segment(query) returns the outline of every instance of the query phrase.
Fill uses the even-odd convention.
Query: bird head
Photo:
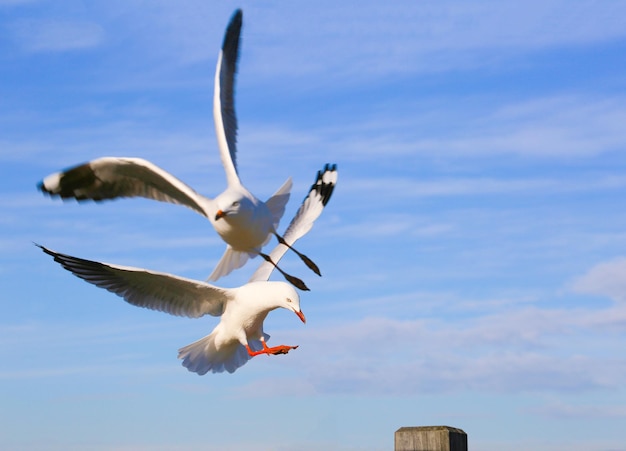
[[[293,311],[300,319],[304,323],[306,323],[306,319],[300,307],[300,298],[298,293],[292,285],[282,282],[276,282],[282,285],[279,296],[280,307]]]
[[[300,319],[303,323],[306,323],[306,319],[303,313],[300,308],[299,303],[299,299],[295,300],[294,302],[294,300],[290,298],[286,298],[286,302],[291,305],[290,309],[294,311],[294,312]],[[296,304],[298,305],[293,305]]]
[[[246,216],[247,212],[251,212],[254,207],[248,198],[238,193],[230,192],[226,192],[216,198],[217,210],[214,219],[217,221],[225,217],[232,218],[240,216]]]

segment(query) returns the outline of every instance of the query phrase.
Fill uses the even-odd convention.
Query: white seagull
[[[299,295],[292,286],[284,282],[268,281],[275,266],[266,261],[262,263],[246,285],[236,288],[222,288],[200,281],[143,269],[102,263],[83,259],[55,252],[42,246],[38,246],[66,269],[81,279],[112,292],[123,298],[129,303],[137,306],[165,312],[174,315],[196,318],[207,314],[221,317],[220,321],[209,335],[180,349],[178,356],[188,370],[203,375],[210,371],[216,373],[225,371],[232,373],[254,356],[262,354],[285,354],[298,346],[283,345],[268,347],[266,343],[270,336],[263,332],[263,322],[270,311],[281,307],[292,311],[305,323],[305,317],[301,310]],[[284,234],[285,243],[279,243],[270,254],[277,263],[293,243],[308,232],[330,198],[337,180],[336,165],[326,165],[323,171],[319,171],[315,182]]]
[[[276,231],[289,199],[292,182],[290,177],[266,202],[261,201],[242,185],[238,175],[236,160],[237,121],[234,102],[234,90],[242,17],[242,10],[237,10],[229,22],[217,62],[214,91],[214,119],[219,150],[227,181],[227,188],[214,199],[201,195],[177,178],[145,159],[121,157],[105,157],[96,159],[47,176],[38,185],[39,190],[50,195],[68,199],[99,201],[127,197],[142,197],[186,206],[206,217],[227,245],[225,252],[208,280],[215,281],[244,265],[249,258],[259,255],[274,265],[262,249],[274,234],[281,243],[283,239]],[[277,267],[287,280],[300,289],[309,290],[301,280],[285,273]],[[310,269],[320,276],[319,268],[309,258],[293,249]]]

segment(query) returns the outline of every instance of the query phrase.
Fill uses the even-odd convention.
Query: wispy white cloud
[[[376,192],[376,197],[389,198],[392,192],[394,199],[401,199],[427,197],[458,196],[529,194],[547,192],[552,194],[561,193],[591,192],[595,191],[621,189],[626,187],[626,176],[610,175],[595,180],[575,181],[569,178],[561,179],[514,179],[510,177],[505,179],[489,178],[467,178],[463,177],[455,178],[446,178],[429,181],[423,181],[412,178],[376,178],[358,179],[346,182],[345,190],[352,193],[359,192]]]
[[[551,418],[592,418],[596,419],[603,418],[622,418],[626,417],[626,407],[619,405],[580,405],[570,404],[560,401],[551,401],[545,405],[534,408],[530,410],[532,413]]]
[[[293,332],[303,354],[297,364],[306,374],[308,389],[323,393],[388,393],[453,392],[466,389],[490,392],[516,393],[523,392],[563,392],[618,388],[626,374],[626,360],[619,356],[619,339],[626,331],[626,309],[618,307],[561,309],[541,308],[538,300],[531,305],[508,303],[490,303],[494,312],[476,310],[471,314],[458,312],[458,318],[451,317],[447,310],[439,311],[443,319],[438,319],[436,309],[426,308],[421,319],[396,319],[373,317]],[[380,301],[385,304],[392,304],[402,310],[403,303],[389,299]],[[454,296],[447,301],[455,303]]]
[[[572,284],[573,290],[577,292],[595,295],[606,296],[618,302],[626,302],[626,257],[618,257],[610,261],[599,263],[593,267],[585,274],[576,279]]]
[[[390,236],[398,236],[398,234],[408,237],[420,236],[425,237],[444,235],[452,230],[454,226],[447,223],[436,223],[427,219],[418,217],[416,215],[388,212],[386,208],[381,208],[381,211],[368,218],[365,218],[361,221],[344,224],[333,224],[326,233],[331,236],[341,236],[358,238],[379,239]]]
[[[617,2],[596,3],[590,0],[578,1],[575,8],[562,0],[524,2],[523,8],[516,3],[483,0],[470,5],[462,2],[406,1],[383,6],[374,1],[362,2],[357,9],[328,2],[269,10],[252,3],[215,5],[200,1],[187,1],[185,7],[167,2],[150,2],[149,9],[143,1],[111,2],[92,2],[91,8],[116,34],[124,37],[117,45],[133,44],[129,48],[159,58],[163,63],[188,65],[215,58],[227,19],[236,6],[244,6],[244,68],[255,73],[255,79],[282,77],[289,80],[313,76],[312,86],[318,86],[321,78],[339,80],[343,83],[353,83],[374,77],[490,66],[503,67],[502,62],[529,52],[564,46],[588,45],[622,38],[625,34],[624,6]],[[51,19],[45,30],[32,37],[24,36],[25,48],[31,51],[55,51],[91,47],[103,39],[103,29],[86,23],[56,23]]]
[[[31,19],[18,21],[10,27],[17,42],[28,52],[61,52],[87,49],[99,46],[104,41],[105,35],[104,29],[96,23],[85,21],[76,21],[45,19]]]
[[[456,112],[452,105],[428,105],[438,111],[444,107],[448,113],[425,112],[420,108],[413,109],[411,101],[406,104],[407,111],[382,111],[370,118],[359,115],[349,120],[339,128],[329,128],[317,132],[338,152],[351,161],[378,158],[383,155],[401,158],[429,155],[471,158],[487,156],[517,155],[534,158],[586,158],[621,150],[626,139],[626,132],[621,125],[626,119],[626,110],[622,99],[595,97],[575,96],[539,98],[523,102],[513,101],[498,104],[486,98],[467,100],[468,105],[474,103],[473,107]],[[450,123],[444,131],[440,128],[442,123]]]
[[[470,4],[459,2],[400,2],[383,6],[375,2],[363,2],[358,8],[342,7],[324,2],[289,10],[290,20],[286,21],[278,14],[251,14],[251,25],[246,36],[251,42],[254,71],[259,74],[296,76],[321,74],[325,77],[355,81],[383,75],[438,71],[503,65],[512,55],[557,47],[595,43],[624,37],[623,6],[616,3],[599,5],[591,1],[578,2],[575,8],[561,0],[546,2],[526,2],[523,7],[514,2],[481,1]],[[286,46],[298,46],[297,51]],[[313,23],[314,27],[303,25]]]

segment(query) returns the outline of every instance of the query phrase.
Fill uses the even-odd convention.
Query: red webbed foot
[[[249,355],[252,357],[262,354],[273,355],[283,354],[287,354],[290,350],[299,348],[297,346],[280,345],[273,347],[268,347],[264,341],[262,341],[263,349],[258,351],[253,351],[247,344],[246,347]]]
[[[266,350],[270,353],[274,355],[283,354],[287,354],[290,350],[299,348],[297,347],[299,346],[293,346],[282,345],[270,348]]]

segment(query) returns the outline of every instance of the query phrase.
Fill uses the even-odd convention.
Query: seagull
[[[233,15],[226,30],[221,51],[218,56],[214,87],[214,119],[220,156],[226,174],[227,188],[214,199],[203,196],[174,176],[152,163],[142,158],[119,157],[105,157],[96,159],[47,176],[37,185],[39,190],[51,196],[67,199],[100,201],[128,197],[142,197],[160,201],[183,205],[206,217],[227,245],[226,250],[208,280],[215,281],[244,265],[249,258],[259,255],[274,266],[292,284],[302,290],[309,290],[302,280],[285,273],[267,254],[262,253],[262,247],[266,245],[273,235],[284,245],[284,239],[276,231],[290,196],[292,181],[290,177],[265,203],[254,196],[240,181],[237,168],[236,154],[237,120],[234,103],[234,89],[243,12],[238,8]],[[317,276],[322,274],[313,261],[296,250],[292,249]]]
[[[56,252],[37,244],[35,244],[64,268],[83,280],[117,294],[130,304],[179,316],[197,318],[207,314],[221,317],[219,322],[210,334],[195,342],[179,349],[178,357],[189,371],[202,375],[210,371],[216,373],[225,371],[232,373],[253,357],[262,354],[271,355],[286,354],[297,346],[281,345],[270,347],[266,343],[270,336],[263,331],[263,322],[270,311],[281,307],[293,311],[304,324],[306,320],[300,306],[300,298],[293,286],[285,282],[268,280],[275,266],[265,260],[245,285],[235,288],[221,288],[203,281],[194,280],[160,272],[87,260]],[[294,242],[308,232],[330,198],[337,180],[336,165],[326,165],[323,171],[318,172],[316,180],[284,234],[284,243],[278,243],[271,253],[271,258],[278,262]]]

